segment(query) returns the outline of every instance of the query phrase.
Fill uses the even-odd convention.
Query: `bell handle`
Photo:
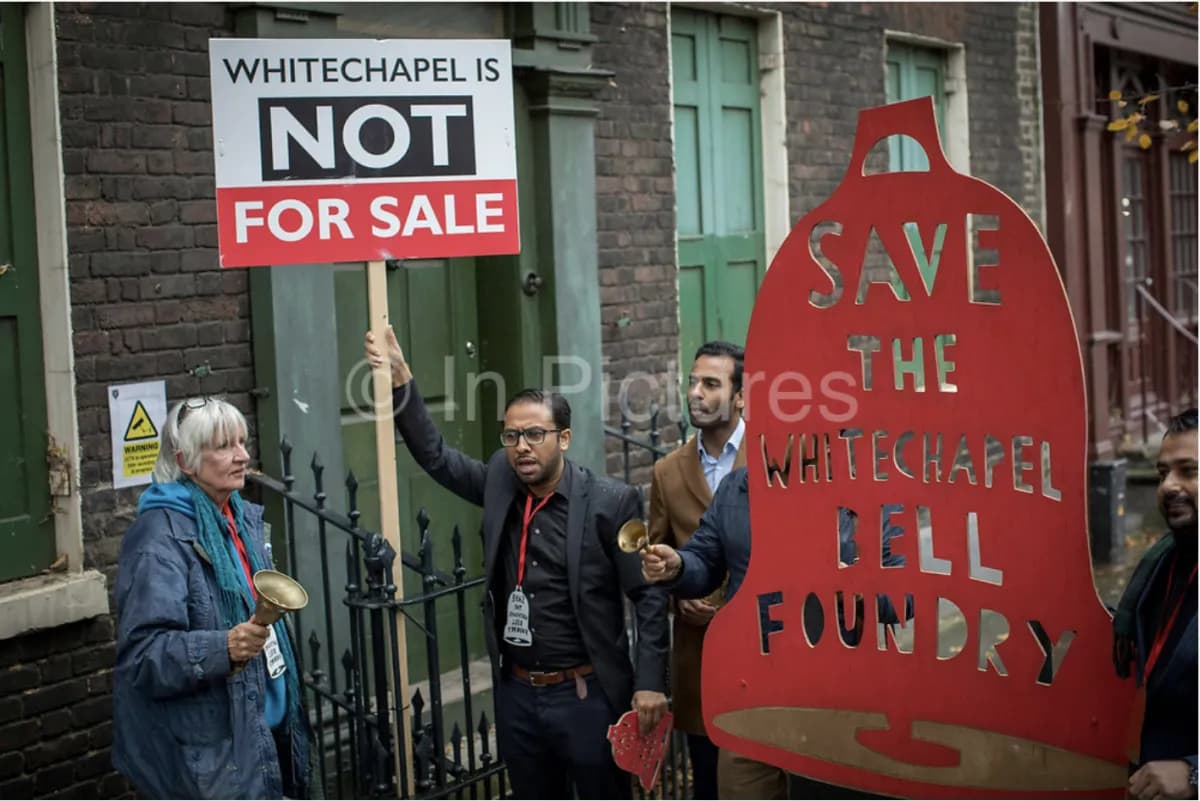
[[[853,150],[847,177],[854,179],[865,177],[866,159],[872,148],[881,140],[893,135],[902,135],[910,137],[918,143],[925,152],[931,174],[955,174],[944,153],[938,131],[932,97],[923,97],[912,100],[865,109],[860,112],[856,129]]]

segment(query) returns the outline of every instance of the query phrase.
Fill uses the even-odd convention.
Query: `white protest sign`
[[[209,40],[220,260],[222,267],[519,253],[511,55],[509,40],[222,39]]]
[[[167,416],[165,382],[161,380],[134,384],[111,385],[108,389],[114,489],[148,484],[158,455],[162,428]]]

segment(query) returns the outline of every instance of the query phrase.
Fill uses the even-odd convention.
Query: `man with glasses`
[[[497,743],[517,798],[630,798],[630,776],[616,768],[606,736],[608,727],[629,708],[636,710],[643,733],[655,727],[666,709],[667,593],[643,580],[639,556],[620,551],[616,534],[623,523],[640,515],[637,491],[565,459],[571,438],[569,403],[559,394],[530,388],[515,395],[506,407],[500,448],[483,463],[447,445],[429,416],[393,330],[389,327],[385,345],[392,375],[396,426],[415,461],[436,481],[465,500],[482,506],[487,594],[484,603],[488,647],[497,675]],[[622,593],[633,602],[638,628],[635,664],[629,658]],[[385,352],[367,332],[365,354],[373,368],[384,364]]]

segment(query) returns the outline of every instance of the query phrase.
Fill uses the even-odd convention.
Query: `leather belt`
[[[532,686],[553,686],[569,680],[585,677],[593,673],[594,669],[592,665],[582,665],[572,668],[556,671],[529,671],[515,664],[510,667],[512,675]]]

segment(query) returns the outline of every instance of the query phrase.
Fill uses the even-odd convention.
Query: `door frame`
[[[51,441],[58,449],[54,474],[57,485],[52,496],[56,553],[65,558],[66,572],[0,584],[0,641],[33,629],[50,628],[109,613],[109,602],[105,576],[95,569],[85,570],[81,502],[80,441],[77,411],[68,263],[66,206],[59,106],[57,53],[53,5],[46,3],[23,5],[29,102],[30,145],[35,192],[36,247],[46,399],[47,427]]]

